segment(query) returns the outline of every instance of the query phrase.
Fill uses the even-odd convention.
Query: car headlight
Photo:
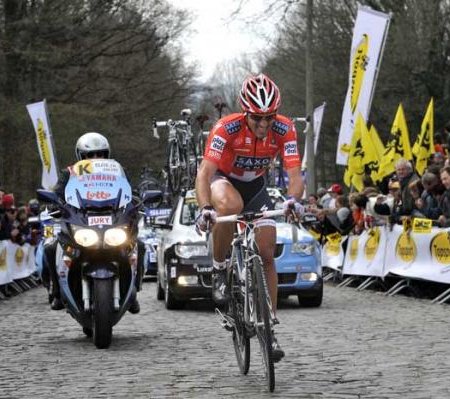
[[[313,272],[304,272],[299,274],[302,280],[309,281],[317,281],[318,279],[318,274]]]
[[[90,229],[80,228],[75,231],[74,235],[74,239],[76,243],[84,247],[89,247],[94,245],[98,243],[99,239],[99,237],[96,231],[92,229]]]
[[[312,255],[314,252],[315,247],[314,243],[307,243],[297,242],[292,244],[291,248],[291,252],[294,253],[298,253],[306,255]]]
[[[207,244],[197,245],[181,244],[177,244],[175,247],[175,252],[178,257],[183,258],[189,258],[203,256],[208,256],[208,251],[206,245]]]
[[[104,240],[107,245],[112,246],[117,246],[121,245],[125,243],[127,239],[127,234],[125,230],[121,228],[111,228],[107,230],[106,229],[104,236]]]

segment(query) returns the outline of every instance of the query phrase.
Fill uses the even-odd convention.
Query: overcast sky
[[[195,15],[191,36],[183,38],[183,47],[188,51],[189,61],[198,63],[202,81],[210,77],[218,63],[235,58],[242,54],[251,54],[267,45],[269,41],[260,34],[256,33],[257,28],[261,32],[268,33],[272,30],[276,30],[274,26],[266,20],[260,27],[258,23],[246,23],[250,18],[254,20],[263,13],[267,6],[268,0],[246,0],[237,17],[230,19],[230,15],[236,10],[240,1],[236,0],[167,0],[177,8],[187,9]]]

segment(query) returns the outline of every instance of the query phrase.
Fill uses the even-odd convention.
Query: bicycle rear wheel
[[[178,145],[175,141],[170,141],[168,149],[167,167],[168,177],[168,182],[169,190],[173,193],[178,193],[180,189],[181,183],[182,172],[181,167],[181,158],[180,149]]]
[[[229,314],[234,318],[234,327],[232,336],[237,362],[240,370],[242,374],[246,375],[248,372],[250,364],[250,341],[245,324],[245,296],[239,275],[239,269],[237,264],[233,264],[229,274],[229,281],[231,289],[231,298],[229,302],[228,309]]]
[[[186,160],[187,164],[187,170],[189,175],[188,188],[193,188],[194,186],[197,173],[198,164],[195,146],[194,142],[191,139],[188,143],[188,150],[186,153],[188,159]]]
[[[267,285],[265,279],[263,267],[259,257],[255,257],[253,260],[254,283],[256,280],[256,288],[254,292],[254,296],[256,320],[256,332],[260,346],[264,364],[267,383],[270,392],[273,392],[275,387],[275,376],[272,343],[272,333],[270,321],[270,314],[268,302],[268,296]]]

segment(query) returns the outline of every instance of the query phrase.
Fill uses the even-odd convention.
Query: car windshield
[[[186,198],[184,202],[180,220],[181,224],[186,225],[193,225],[195,224],[195,220],[199,212],[198,206],[197,202],[195,198]]]

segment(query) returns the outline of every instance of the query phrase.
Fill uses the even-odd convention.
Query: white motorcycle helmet
[[[76,157],[78,161],[85,159],[98,158],[102,158],[106,159],[110,157],[110,148],[108,140],[102,135],[98,133],[94,132],[86,133],[79,138],[76,144]]]

